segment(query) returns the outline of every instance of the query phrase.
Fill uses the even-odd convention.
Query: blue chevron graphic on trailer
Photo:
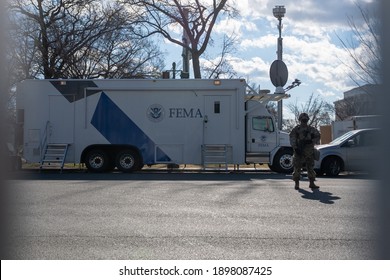
[[[85,88],[96,88],[98,89],[94,90],[89,89],[86,93],[87,98],[89,96],[100,92],[97,85],[92,81],[86,80],[55,80],[49,82],[67,99],[70,103],[75,102],[79,100],[84,98],[84,92]]]
[[[156,149],[157,161],[162,161],[166,162],[171,160],[160,148],[155,149],[156,145],[114,102],[103,92],[102,92],[91,121],[91,124],[112,144],[126,144],[136,146],[142,154],[143,160],[145,164],[155,164],[155,158],[154,153]]]

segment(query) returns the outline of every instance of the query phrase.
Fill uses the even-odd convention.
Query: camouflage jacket
[[[314,145],[319,144],[320,140],[320,135],[319,131],[315,128],[310,126],[305,126],[297,125],[291,132],[289,135],[290,139],[290,143],[293,148],[296,149],[303,149],[306,147],[314,147]]]

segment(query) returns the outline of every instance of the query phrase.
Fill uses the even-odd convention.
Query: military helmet
[[[310,120],[309,119],[309,117],[307,113],[301,113],[299,116],[298,120],[300,121],[304,119]]]

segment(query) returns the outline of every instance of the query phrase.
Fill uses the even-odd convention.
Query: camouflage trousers
[[[294,151],[293,160],[293,165],[294,169],[293,174],[293,180],[295,181],[300,179],[301,173],[303,167],[306,167],[307,172],[309,180],[314,180],[316,176],[316,174],[313,168],[314,166],[314,162],[313,147],[305,147],[299,155],[295,152]]]

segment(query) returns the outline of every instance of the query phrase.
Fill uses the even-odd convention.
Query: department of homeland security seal
[[[165,115],[165,111],[163,107],[161,105],[157,104],[152,104],[154,105],[149,106],[146,113],[148,118],[152,121],[155,122],[161,122]]]

